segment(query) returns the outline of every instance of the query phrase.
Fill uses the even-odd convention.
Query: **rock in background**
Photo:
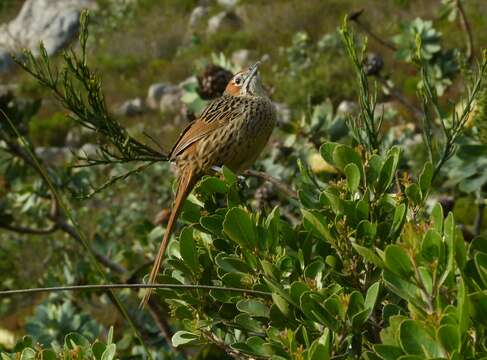
[[[30,50],[37,56],[40,42],[44,42],[48,55],[52,55],[70,42],[77,34],[79,26],[79,19],[80,13],[83,8],[88,8],[93,9],[97,6],[94,0],[26,0],[20,12],[16,18],[8,23],[0,25],[0,72],[6,72],[13,63],[11,55],[21,55],[21,49],[26,48]]]

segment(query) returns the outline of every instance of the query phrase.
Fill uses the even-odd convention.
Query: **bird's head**
[[[227,85],[224,94],[235,96],[267,96],[263,87],[261,81],[258,70],[260,63],[261,62],[257,62],[249,67],[248,69],[241,71],[234,75]]]

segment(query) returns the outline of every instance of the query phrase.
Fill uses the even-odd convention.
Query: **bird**
[[[155,283],[175,224],[184,202],[200,178],[213,172],[213,169],[225,166],[234,172],[238,174],[250,167],[260,154],[266,145],[276,123],[276,111],[274,106],[263,87],[259,73],[260,61],[235,74],[228,83],[222,96],[209,103],[198,118],[192,122],[183,130],[168,156],[169,160],[176,165],[178,177],[178,184],[170,217],[160,246],[147,282],[150,285]],[[147,304],[153,289],[147,288],[140,304],[142,308]]]

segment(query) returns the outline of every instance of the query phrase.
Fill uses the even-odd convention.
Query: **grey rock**
[[[207,16],[208,14],[208,10],[207,6],[198,6],[193,9],[193,10],[190,16],[189,23],[189,28],[194,29],[201,25],[203,21]]]
[[[127,116],[130,117],[139,115],[143,113],[145,109],[143,102],[141,98],[136,98],[134,99],[128,100],[123,103],[116,111],[116,114],[123,116]]]
[[[78,156],[85,157],[95,157],[97,153],[98,149],[98,146],[94,144],[90,143],[85,143],[78,151]]]
[[[228,9],[232,9],[233,8],[238,4],[239,0],[217,0],[217,2],[219,5],[224,7]]]
[[[166,83],[157,83],[150,86],[149,88],[146,102],[148,107],[155,110],[159,110],[162,112],[173,112],[178,111],[181,105],[181,100],[182,92],[180,87],[178,86]]]
[[[343,100],[338,106],[337,109],[337,113],[343,115],[351,115],[356,113],[359,109],[358,104],[352,101],[347,100]]]
[[[79,17],[80,13],[83,8],[96,8],[96,4],[95,0],[26,0],[22,8],[17,17],[8,23],[0,25],[0,72],[5,71],[13,64],[12,59],[10,54],[21,55],[21,50],[25,48],[31,50],[37,57],[39,48],[39,42],[43,42],[48,55],[52,55],[72,40],[77,34],[79,27]]]
[[[291,111],[287,104],[274,102],[274,106],[276,110],[277,120],[278,124],[285,124],[290,123],[291,119]]]
[[[240,17],[236,13],[232,11],[222,11],[209,19],[207,29],[207,33],[210,35],[222,31],[235,31],[241,29],[242,25],[242,21]]]
[[[97,135],[91,130],[87,128],[83,127],[75,127],[70,130],[66,136],[65,141],[65,146],[69,148],[79,148],[84,144],[90,142],[88,141],[93,141],[93,137]]]
[[[231,58],[232,62],[237,66],[242,68],[250,64],[250,51],[247,49],[240,49],[232,53]]]
[[[36,155],[42,160],[50,164],[57,163],[61,163],[72,160],[72,154],[69,148],[65,147],[39,147],[35,148]]]

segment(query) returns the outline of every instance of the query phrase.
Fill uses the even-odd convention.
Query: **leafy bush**
[[[186,347],[201,349],[209,343],[223,351],[214,357],[257,358],[312,360],[338,358],[389,359],[476,359],[486,357],[485,338],[487,292],[485,235],[476,236],[468,244],[452,213],[436,201],[437,188],[457,185],[445,183],[448,167],[458,158],[472,161],[471,186],[458,188],[471,193],[480,182],[483,149],[477,138],[479,129],[469,123],[487,71],[487,59],[484,55],[477,75],[466,85],[465,98],[454,107],[443,107],[439,89],[430,72],[432,57],[424,56],[421,39],[415,30],[415,45],[407,56],[415,64],[422,83],[420,101],[423,105],[418,134],[406,126],[396,129],[386,120],[397,115],[377,112],[377,90],[362,69],[366,55],[366,40],[359,50],[347,25],[341,27],[342,45],[338,46],[333,35],[314,44],[302,32],[285,52],[293,82],[324,57],[314,54],[316,49],[333,48],[336,56],[347,52],[357,81],[358,111],[348,116],[334,112],[332,102],[319,97],[299,106],[301,116],[283,125],[280,140],[269,156],[257,165],[276,189],[268,191],[254,177],[244,182],[224,167],[221,175],[202,178],[180,215],[184,224],[177,241],[172,241],[158,281],[163,288],[156,291],[147,316],[135,310],[136,299],[123,292],[122,302],[112,291],[108,296],[130,327],[116,346],[126,356],[166,356],[166,347],[173,346],[175,357],[191,357]],[[13,127],[9,133],[1,126],[2,147],[10,165],[21,160],[31,173],[16,183],[16,191],[36,196],[38,225],[52,224],[37,233],[58,229],[85,247],[90,259],[79,259],[79,283],[118,281],[129,285],[138,281],[148,266],[143,255],[154,252],[155,242],[164,231],[163,215],[154,227],[143,214],[154,199],[149,188],[160,182],[168,194],[167,166],[155,163],[166,160],[162,153],[132,136],[106,112],[100,81],[86,64],[86,32],[81,32],[81,57],[74,52],[65,54],[64,82],[57,82],[47,55],[37,60],[28,53],[22,67],[58,96],[58,100],[72,110],[74,122],[98,132],[105,144],[94,157],[77,159],[86,170],[66,172],[52,167],[47,176],[31,157],[30,147]],[[94,217],[92,208],[76,208],[77,199],[70,199],[77,217],[63,201],[73,187],[88,188],[92,181],[108,174],[89,168],[96,165],[111,165],[108,181],[87,195],[92,196],[130,175],[145,197],[110,189],[100,195],[114,207],[96,227],[89,223],[93,238],[88,241],[74,219],[83,214],[92,221]],[[41,356],[44,350],[47,356],[112,358],[116,351],[110,334],[106,345],[98,342],[91,344],[77,333],[66,336],[64,349],[42,350],[26,338],[10,353],[1,354],[5,358]],[[310,156],[326,165],[327,171],[313,171],[299,158]],[[192,85],[185,88],[186,103],[201,107]],[[141,184],[136,181],[141,171],[152,165],[153,178]],[[134,223],[125,247],[119,244],[130,221]],[[26,219],[16,212],[7,226],[15,230],[18,219]],[[406,151],[413,135],[422,136],[423,141]],[[425,156],[420,166],[411,166],[410,157]],[[77,96],[74,83],[82,86],[81,96]],[[49,278],[43,282],[63,279],[64,274]],[[32,190],[32,176],[41,184]],[[294,105],[303,101],[303,95],[296,95]],[[71,311],[67,311],[71,319],[82,319]],[[426,23],[425,34],[435,34]],[[39,325],[31,330],[44,335]],[[172,339],[163,345],[161,336]],[[204,350],[197,355],[211,357]]]

